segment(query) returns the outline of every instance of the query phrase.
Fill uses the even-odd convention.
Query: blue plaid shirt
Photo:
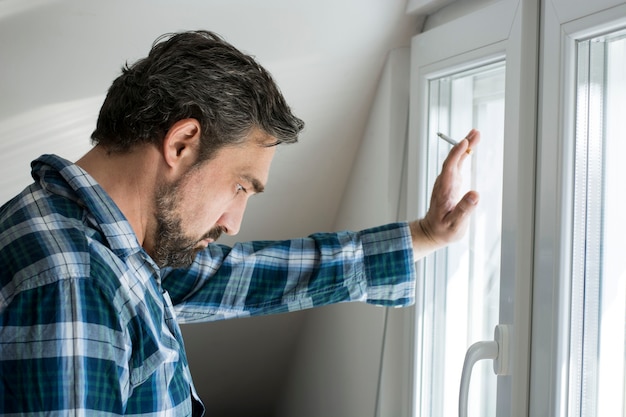
[[[413,302],[415,276],[409,230],[405,222],[359,232],[316,234],[307,238],[284,241],[262,241],[226,246],[214,244],[198,255],[190,269],[160,269],[141,247],[128,221],[104,190],[81,168],[56,156],[45,155],[32,163],[34,183],[0,209],[0,415],[200,415],[204,409],[195,392],[178,324],[291,311],[337,302],[362,301],[384,305],[404,306]]]

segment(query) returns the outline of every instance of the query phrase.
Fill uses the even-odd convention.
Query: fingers
[[[468,191],[459,201],[457,195],[462,181],[461,176],[462,164],[481,140],[479,131],[472,129],[465,138],[453,147],[444,162],[442,171],[435,181],[431,195],[431,202],[430,207],[423,219],[411,223],[411,231],[413,239],[414,256],[418,259],[439,248],[458,240],[465,234],[471,215],[479,201],[479,194],[475,191]]]
[[[467,155],[471,155],[473,151],[480,141],[480,132],[475,129],[472,129],[466,136],[464,141],[461,142],[467,142],[468,145],[466,149],[465,154]],[[463,156],[461,159],[461,164],[465,157],[467,156]]]
[[[480,134],[478,130],[472,129],[465,138],[453,147],[443,163],[442,170],[435,183],[435,188],[431,197],[431,201],[434,200],[440,202],[446,207],[452,207],[456,204],[462,180],[461,175],[461,171],[464,161],[469,155],[468,150],[476,147],[480,141]]]
[[[458,159],[458,163],[461,165],[467,156],[471,155],[473,151],[476,147],[480,141],[480,133],[477,129],[472,129],[466,136],[466,137],[457,144],[453,150],[455,153],[455,155]]]
[[[465,138],[468,142],[470,148],[474,148],[480,141],[480,133],[477,129],[472,129],[467,135]]]
[[[451,150],[443,164],[443,170],[454,168],[460,168],[460,167],[468,156],[472,153],[480,141],[480,133],[477,129],[472,129],[463,140],[459,141]]]
[[[461,174],[462,164],[469,155],[466,150],[476,147],[481,139],[479,131],[472,129],[464,139],[453,147],[445,161],[441,173],[435,182],[431,196],[431,206],[427,215],[435,239],[449,242],[454,241],[461,237],[464,232],[469,217],[478,203],[479,195],[476,191],[469,191],[459,200],[459,193],[462,181]]]

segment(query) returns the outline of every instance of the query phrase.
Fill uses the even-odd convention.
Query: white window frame
[[[530,404],[529,415],[565,417],[570,415],[568,393],[570,389],[568,372],[570,339],[570,321],[572,261],[572,209],[574,202],[574,189],[573,185],[575,152],[576,56],[577,41],[611,32],[626,27],[626,1],[598,0],[592,2],[581,0],[544,0],[542,6],[542,32],[541,85],[540,89],[537,170],[537,199],[535,232],[536,236],[533,296],[532,350]]]

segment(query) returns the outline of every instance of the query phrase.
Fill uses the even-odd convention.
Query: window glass
[[[576,416],[626,415],[624,404],[626,355],[626,262],[624,238],[626,234],[626,217],[623,213],[626,206],[626,197],[623,181],[626,171],[622,156],[626,154],[623,117],[626,103],[626,37],[624,32],[577,42],[576,151],[575,162],[572,270],[572,283],[569,380],[569,415]]]
[[[441,131],[456,140],[462,139],[473,126],[481,131],[481,143],[465,162],[463,193],[471,188],[479,191],[481,199],[477,212],[472,216],[470,228],[464,239],[429,257],[424,261],[424,281],[421,288],[417,324],[418,376],[417,415],[450,417],[458,415],[458,393],[463,361],[467,348],[476,341],[492,339],[494,328],[498,323],[500,268],[501,215],[502,197],[505,66],[503,61],[429,81],[428,134],[428,173],[429,193],[443,161],[450,149],[450,145],[436,136]],[[476,364],[472,376],[469,410],[469,415],[495,416],[496,379],[489,360]]]

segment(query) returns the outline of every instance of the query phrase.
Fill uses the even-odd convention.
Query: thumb
[[[459,222],[463,222],[473,211],[477,205],[479,201],[479,193],[473,190],[466,193],[460,201],[459,201],[451,214],[454,219],[455,223]]]
[[[468,191],[456,205],[452,211],[448,215],[448,221],[456,233],[463,233],[465,229],[465,223],[476,207],[480,196],[476,191]]]

